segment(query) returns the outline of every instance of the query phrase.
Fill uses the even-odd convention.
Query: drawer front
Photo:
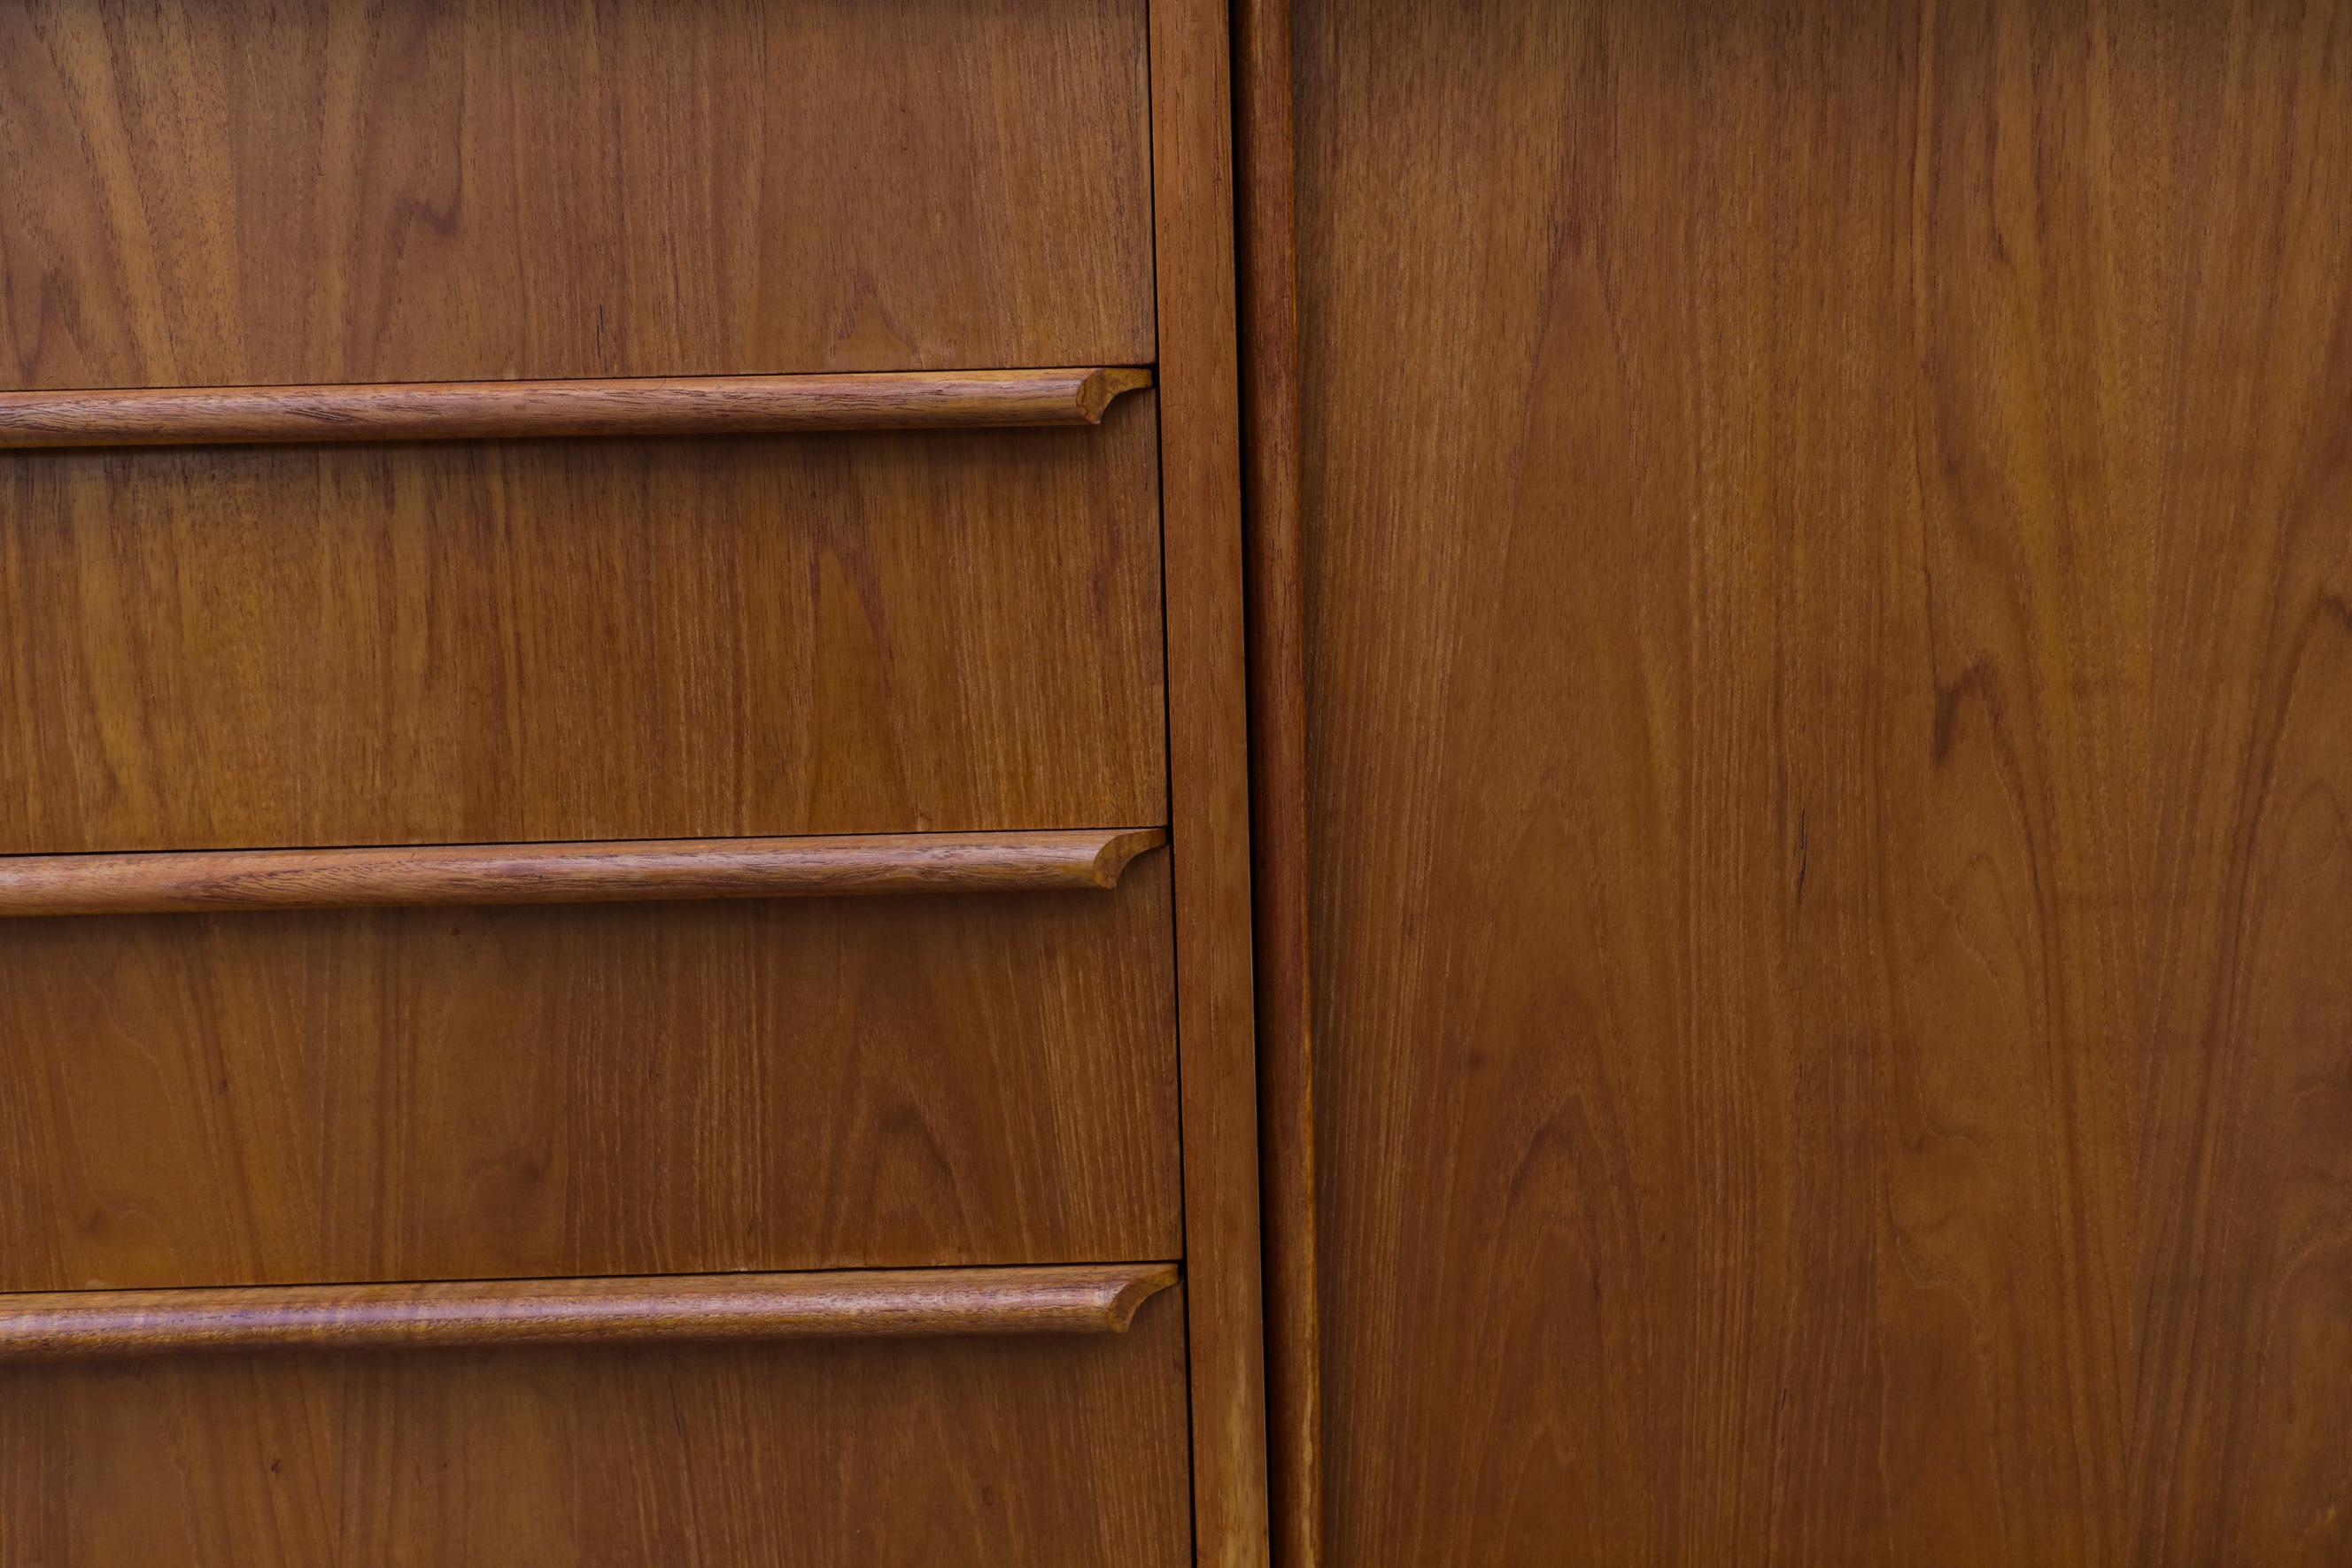
[[[0,919],[0,1291],[1160,1259],[1181,1252],[1169,855],[1144,853],[1112,890],[526,907],[391,909]]]
[[[880,1563],[1171,1564],[1190,1562],[1181,1302],[1173,1290],[1143,1303],[1126,1334],[687,1348],[465,1351],[374,1354],[240,1354],[119,1364],[0,1367],[0,1561],[51,1568],[316,1568],[316,1564],[578,1568],[689,1563],[724,1568],[870,1568]]]
[[[0,221],[0,387],[183,386],[1145,362],[1153,358],[1144,0],[664,0],[659,4],[370,3],[366,0],[0,0],[0,162],[11,180]]]
[[[1132,825],[1164,821],[1166,800],[1155,409],[1146,392],[1118,399],[1097,427],[727,437],[0,452],[0,853]]]

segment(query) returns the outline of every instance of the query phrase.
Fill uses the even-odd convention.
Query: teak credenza
[[[1227,10],[1211,0],[685,0],[652,5],[434,0],[0,0],[0,1562],[23,1564],[1262,1562],[1267,1531]]]

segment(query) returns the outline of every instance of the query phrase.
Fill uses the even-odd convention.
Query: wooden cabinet
[[[0,1],[0,1560],[101,1568],[137,1563],[1256,1562],[1265,1544],[1227,18],[1219,2],[688,0],[679,5]]]

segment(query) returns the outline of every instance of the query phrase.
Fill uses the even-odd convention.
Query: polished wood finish
[[[1253,908],[1264,1236],[1272,1559],[1283,1568],[1314,1568],[1320,1561],[1320,1349],[1317,1290],[1312,1014],[1309,978],[1307,720],[1299,488],[1299,376],[1290,0],[1240,0],[1233,6],[1240,201],[1238,229]]]
[[[641,1568],[649,1563],[726,1564],[726,1568],[901,1568],[966,1563],[1171,1568],[1189,1562],[1181,1300],[1171,1292],[1144,1305],[1129,1333],[1105,1335],[356,1355],[227,1355],[108,1365],[0,1366],[0,1561],[45,1568],[316,1568],[322,1563],[447,1568]]]
[[[2014,3],[1304,0],[1298,29],[1317,993],[1331,1559],[1352,1565],[1511,1563],[2338,1563],[2352,1560],[2352,1074],[2346,910],[2352,905],[2352,7],[2128,0]]]
[[[131,854],[0,857],[0,917],[406,906],[454,906],[1113,888],[1134,856],[1166,841],[1160,829],[982,834],[931,834]]]
[[[0,460],[0,853],[1058,828],[1166,821],[1154,412],[1150,392],[1121,398],[1098,429],[633,441],[56,452]]]
[[[1148,369],[1081,369],[322,386],[0,392],[0,449],[136,445],[770,434],[810,430],[929,429],[1097,423],[1115,397],[1150,385]]]
[[[0,1562],[121,1563],[1265,1563],[1268,1544],[1229,45],[1225,1],[687,0],[665,5],[0,0],[0,899],[36,917],[0,921],[0,1348],[85,1359],[0,1365]],[[841,1325],[806,1270],[898,1270],[897,1305],[968,1269],[1018,1270],[1025,1293],[943,1308],[1112,1328],[1181,1263],[1187,1290],[1129,1333],[892,1345],[638,1344],[635,1337]],[[876,860],[810,862],[805,840],[913,836]],[[959,897],[794,900],[916,883]],[[940,877],[941,834],[991,841]],[[1114,1270],[1050,1289],[1038,1270]]]
[[[184,1354],[296,1351],[328,1353],[563,1345],[598,1346],[786,1339],[1124,1333],[1140,1302],[1176,1281],[1172,1263],[1040,1268],[945,1269],[116,1291],[90,1291],[0,1295],[0,1364],[127,1359]]]
[[[975,13],[964,0],[893,0],[887,5],[676,0],[652,5],[240,0],[9,0],[0,6],[0,387],[175,387],[1142,363],[1153,360],[1144,0],[1042,0]]]
[[[1185,1235],[1192,1399],[1195,1534],[1199,1562],[1224,1568],[1266,1561],[1268,1534],[1255,1066],[1254,1042],[1244,643],[1228,24],[1224,0],[1153,0],[1151,23],[1154,181],[1161,359],[1158,369],[1168,643],[1170,769],[1182,1074]]]
[[[1115,893],[14,920],[0,931],[0,1291],[1161,1260],[1181,1250],[1169,862],[1158,853],[1135,862]]]

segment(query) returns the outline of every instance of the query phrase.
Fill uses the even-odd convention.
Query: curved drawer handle
[[[1083,367],[1067,369],[648,378],[633,379],[0,392],[0,448],[738,434],[865,429],[929,429],[1097,423],[1117,396],[1151,384],[1151,371],[1138,368]]]
[[[0,856],[0,917],[361,907],[478,905],[1112,888],[1134,857],[1167,841],[1159,828],[979,833],[940,833],[367,848]]]
[[[1109,1265],[939,1269],[526,1281],[75,1291],[0,1295],[0,1363],[88,1361],[214,1353],[391,1351],[518,1346],[582,1347],[803,1339],[1114,1333],[1126,1332],[1141,1302],[1176,1282],[1172,1262]]]

